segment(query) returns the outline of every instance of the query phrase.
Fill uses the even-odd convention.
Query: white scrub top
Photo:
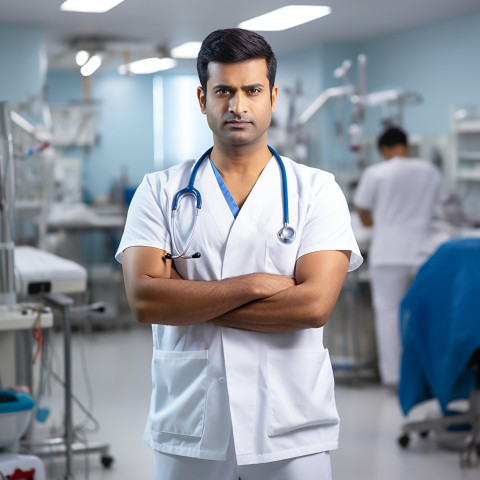
[[[428,236],[432,217],[436,206],[448,196],[438,169],[429,162],[417,158],[396,157],[368,167],[364,172],[354,195],[355,207],[371,211],[373,221],[373,236],[368,258],[370,266],[403,265],[418,266],[424,259],[421,254],[421,248]]]
[[[328,352],[323,346],[323,329],[308,329],[290,333],[263,333],[216,326],[208,323],[186,326],[153,325],[152,398],[144,439],[154,449],[166,453],[223,461],[232,429],[238,465],[275,461],[337,448],[339,420],[334,399],[334,381]],[[293,277],[297,258],[311,252],[325,250],[352,250],[349,269],[353,270],[361,264],[362,259],[351,228],[349,212],[344,196],[331,174],[284,159],[288,182],[290,222],[298,230],[294,244],[283,244],[276,236],[283,223],[283,207],[280,169],[273,156],[263,171],[235,219],[221,191],[209,161],[202,162],[194,186],[201,192],[203,203],[190,252],[202,252],[199,259],[175,259],[175,266],[183,278],[194,280],[219,280],[248,273],[263,272]],[[149,246],[172,252],[170,211],[174,194],[188,184],[194,161],[189,161],[167,170],[146,175],[130,205],[124,233],[116,257],[121,263],[123,250],[130,246]],[[178,216],[179,249],[186,244],[191,231],[194,209],[191,197],[186,197]]]

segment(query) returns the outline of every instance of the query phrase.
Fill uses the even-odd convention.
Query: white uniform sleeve
[[[363,261],[362,257],[351,227],[350,215],[347,203],[343,193],[332,175],[319,189],[313,203],[309,209],[305,226],[302,236],[299,250],[298,257],[317,251],[334,250],[347,250],[351,251],[351,255],[349,267],[349,271],[354,270],[360,266]]]
[[[374,207],[376,202],[377,188],[377,183],[375,180],[375,176],[370,168],[367,168],[361,177],[353,198],[354,205],[358,208],[367,210],[372,211]]]
[[[133,246],[145,246],[158,248],[167,251],[170,249],[170,234],[168,228],[167,216],[161,202],[161,192],[158,188],[154,189],[151,183],[151,178],[147,174],[140,185],[137,189],[130,205],[127,216],[125,228],[115,257],[118,262],[122,264],[123,251],[127,248]]]

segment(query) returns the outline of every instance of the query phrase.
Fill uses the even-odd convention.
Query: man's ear
[[[381,154],[384,158],[385,159],[389,159],[390,157],[390,148],[384,145],[381,145],[379,149]]]
[[[205,108],[206,100],[206,95],[205,95],[203,90],[201,86],[197,87],[197,96],[199,103],[201,111],[204,114],[206,114],[206,106]]]
[[[273,114],[275,110],[275,106],[278,92],[278,88],[276,85],[272,88],[271,97],[272,108],[272,112]]]

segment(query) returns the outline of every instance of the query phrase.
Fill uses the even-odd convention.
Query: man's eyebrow
[[[263,84],[259,83],[249,85],[240,87],[245,91],[248,90],[255,88],[263,88],[264,86]]]
[[[264,88],[264,85],[260,83],[254,83],[254,84],[243,86],[240,88],[244,91],[249,90],[253,88],[260,88],[258,87]],[[224,84],[218,84],[213,86],[213,89],[228,89],[230,90],[235,88],[230,85]]]

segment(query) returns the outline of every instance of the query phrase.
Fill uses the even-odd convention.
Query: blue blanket
[[[402,409],[405,414],[415,405],[428,399],[437,398],[445,415],[448,403],[455,399],[468,398],[469,393],[475,384],[475,371],[469,363],[471,356],[480,346],[480,239],[469,238],[450,241],[443,244],[421,268],[402,302],[400,310],[400,327],[402,331],[403,345],[399,391],[399,398]]]

